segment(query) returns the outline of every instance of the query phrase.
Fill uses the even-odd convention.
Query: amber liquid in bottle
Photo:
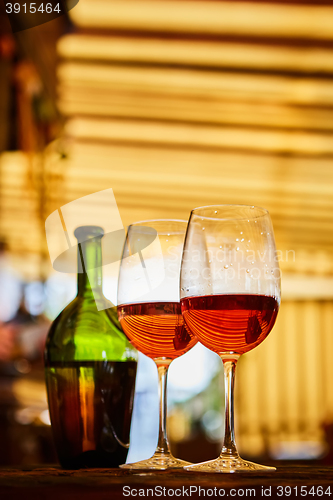
[[[133,393],[136,371],[136,362],[76,361],[65,363],[50,363],[46,372],[46,376],[49,393],[49,405],[52,416],[53,433],[56,444],[60,462],[64,468],[99,467],[117,467],[126,461],[128,451]]]

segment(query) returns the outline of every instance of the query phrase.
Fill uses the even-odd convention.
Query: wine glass
[[[159,391],[159,432],[157,448],[153,456],[149,459],[120,466],[131,469],[158,469],[181,468],[189,463],[173,457],[170,451],[166,429],[167,400],[166,396],[167,374],[171,361],[186,352],[196,344],[196,338],[186,327],[181,313],[179,291],[180,266],[187,224],[184,220],[151,220],[149,221],[137,222],[129,226],[120,267],[118,290],[118,316],[123,329],[130,342],[140,351],[154,360],[158,369]]]
[[[273,327],[280,304],[280,275],[271,220],[267,210],[258,207],[239,205],[222,205],[197,208],[191,212],[183,253],[181,271],[181,309],[187,327],[203,345],[215,352],[221,357],[224,366],[225,386],[225,434],[221,454],[217,459],[185,467],[187,470],[208,472],[269,471],[276,469],[243,460],[237,452],[234,433],[234,387],[236,363],[240,356],[260,344],[267,336]]]

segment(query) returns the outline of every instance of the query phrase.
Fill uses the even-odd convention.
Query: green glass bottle
[[[84,226],[76,229],[74,233],[79,242],[78,247],[78,292],[76,297],[59,315],[52,324],[46,341],[45,358],[46,381],[50,414],[55,444],[61,465],[65,468],[98,467],[116,467],[125,462],[128,452],[130,427],[133,403],[137,362],[137,352],[124,335],[117,317],[116,307],[104,297],[102,289],[102,260],[101,239],[104,234],[102,228],[94,226]]]

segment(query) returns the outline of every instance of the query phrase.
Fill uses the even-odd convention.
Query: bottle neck
[[[83,242],[78,244],[78,296],[82,296],[86,297],[91,295],[95,297],[98,296],[103,295],[102,288],[102,260],[101,237],[89,238]]]

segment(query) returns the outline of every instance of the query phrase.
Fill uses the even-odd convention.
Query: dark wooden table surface
[[[285,466],[278,467],[277,471],[268,473],[250,473],[220,474],[196,473],[180,471],[133,472],[117,469],[88,469],[72,471],[62,469],[58,467],[41,467],[28,469],[0,468],[0,500],[28,500],[32,499],[55,500],[94,500],[136,498],[221,498],[225,497],[246,498],[312,498],[333,499],[333,467],[304,466],[291,467]]]

